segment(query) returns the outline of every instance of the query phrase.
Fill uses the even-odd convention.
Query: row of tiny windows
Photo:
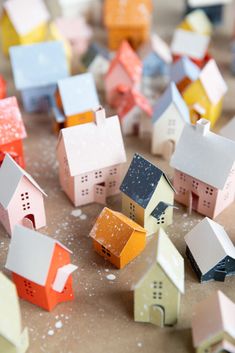
[[[108,183],[109,188],[113,188],[116,187],[117,184],[116,181],[113,181]],[[84,189],[81,191],[81,195],[84,196],[89,195],[89,189]],[[97,186],[96,192],[97,194],[101,194],[102,196],[103,192],[103,189],[98,187]]]
[[[214,191],[214,189],[208,186],[207,186],[205,190],[205,193],[208,195],[212,196]],[[197,180],[193,180],[192,183],[192,189],[193,187],[196,191],[197,190],[199,186],[199,182]],[[185,183],[186,179],[186,175],[182,173],[180,173],[180,180],[184,181]],[[184,189],[185,191],[185,189],[181,187],[182,191]]]
[[[94,173],[95,179],[99,179],[103,177],[103,171],[97,171]],[[109,175],[112,176],[117,174],[118,170],[117,168],[114,168],[109,170]],[[86,175],[81,177],[81,182],[84,183],[88,182],[89,177],[87,176],[89,175]]]

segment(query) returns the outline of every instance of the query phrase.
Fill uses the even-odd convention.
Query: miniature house
[[[141,79],[142,69],[142,64],[137,54],[133,51],[128,42],[124,41],[119,48],[119,49],[111,62],[109,70],[105,77],[105,83],[106,99],[108,103],[113,106],[117,106],[119,94],[118,89],[119,87],[130,88],[138,88]]]
[[[132,47],[136,49],[143,43],[148,40],[151,26],[152,4],[152,0],[128,0],[124,1],[120,0],[104,0],[104,24],[107,29],[108,33],[108,43],[110,50],[117,50],[123,41],[127,40]]]
[[[96,42],[91,42],[88,48],[88,49],[84,55],[83,55],[81,60],[83,67],[84,70],[87,70],[89,66],[90,66],[97,56],[102,56],[100,57],[104,58],[109,61],[111,55],[107,48],[103,46]]]
[[[148,254],[143,259],[141,264],[136,263],[136,268],[138,269],[139,281],[134,289],[134,320],[140,322],[148,322],[161,327],[176,325],[179,313],[181,296],[184,292],[184,262],[183,258],[173,244],[164,231],[160,228],[158,235],[151,239],[144,254]]]
[[[170,224],[172,223],[173,215],[173,211],[174,189],[169,180],[164,172],[138,154],[136,153],[133,158],[129,168],[120,187],[122,194],[122,213],[146,229],[148,234],[146,235],[150,235],[157,232],[160,227],[166,228]]]
[[[57,88],[55,95],[55,107],[53,111],[57,129],[63,127],[68,127],[76,125],[90,122],[94,120],[94,109],[100,106],[99,100],[96,89],[94,79],[91,73],[86,73],[78,75],[69,77],[58,81]]]
[[[2,78],[4,77],[0,75],[0,99],[2,99],[6,98],[7,94],[7,84],[4,78]]]
[[[124,95],[122,100],[121,100],[117,110],[120,119],[123,135],[138,135],[143,136],[146,134],[150,134],[152,125],[151,122],[152,112],[152,108],[148,100],[144,95],[137,91],[133,89],[134,90],[128,90]]]
[[[186,247],[186,254],[200,282],[204,282],[212,280],[224,281],[226,276],[235,275],[235,248],[232,242],[222,226],[208,218],[204,218],[201,222],[196,225],[185,237]]]
[[[98,91],[104,91],[105,87],[104,84],[104,80],[107,73],[109,69],[110,65],[110,61],[104,57],[98,54],[90,64],[87,69],[87,71],[91,73],[95,81],[95,84]]]
[[[210,121],[202,119],[197,122],[196,126],[186,124],[171,160],[170,165],[175,168],[174,177],[174,186],[177,192],[174,197],[176,201],[188,207],[189,211],[194,210],[203,215],[213,219],[234,201],[235,193],[235,142],[218,135],[210,131]]]
[[[12,277],[17,289],[19,297],[41,307],[46,310],[50,311],[59,303],[73,300],[74,297],[72,285],[72,274],[78,267],[71,264],[70,255],[72,252],[58,241],[52,238],[34,231],[30,229],[17,225],[14,230],[8,253],[5,267],[12,272]]]
[[[46,42],[24,46],[10,47],[10,54],[11,62],[16,89],[21,92],[24,108],[27,112],[48,111],[51,103],[50,102],[56,88],[57,81],[68,76],[68,68],[66,56],[62,42],[56,41],[49,42]]]
[[[135,222],[119,212],[112,211],[111,209],[105,207],[102,211],[90,233],[90,235],[93,239],[93,244],[95,251],[118,268],[121,269],[141,253],[145,247],[146,243],[146,230],[140,226]]]
[[[46,225],[44,202],[43,195],[47,196],[44,192],[32,177],[24,170],[7,154],[6,155],[0,169],[0,221],[8,234],[12,234],[14,227],[18,224],[24,225],[30,228],[38,229]]]
[[[97,3],[99,4],[100,0],[48,0],[48,5],[53,16],[56,17],[60,16],[65,18],[67,17],[71,19],[80,16],[84,17],[89,20],[93,18],[94,14],[93,13],[94,9],[97,9]]]
[[[210,58],[208,51],[209,44],[210,40],[210,37],[202,34],[181,29],[176,29],[174,33],[173,39],[171,45],[171,49],[174,61],[176,61],[183,56],[186,56],[201,68],[205,65]]]
[[[126,155],[123,142],[119,120],[117,116],[105,118],[105,112],[103,108],[99,108],[95,113],[95,122],[75,126],[61,130],[57,147],[57,153],[59,164],[59,174],[61,187],[76,207],[94,202],[105,203],[107,197],[119,193],[119,187],[121,182],[123,165],[126,161]]]
[[[25,167],[23,147],[23,139],[26,138],[26,132],[17,100],[14,96],[9,98],[1,99],[0,102],[0,162],[0,166],[7,152],[23,169]]]
[[[213,291],[211,295],[198,303],[194,309],[194,314],[192,320],[192,328],[193,344],[197,353],[201,353],[208,352],[215,353],[219,352],[232,353],[235,351],[235,303],[230,300],[222,291]]]
[[[227,86],[215,62],[212,58],[205,66],[200,73],[198,79],[192,83],[185,89],[183,93],[183,97],[188,106],[190,110],[191,122],[195,123],[198,119],[203,118],[210,120],[212,127],[219,117],[221,113],[223,102],[224,95],[227,91]],[[204,113],[200,115],[197,111],[196,113],[193,105],[198,104],[204,109]]]
[[[224,126],[223,126],[219,133],[220,133],[221,136],[225,137],[234,141],[235,141],[235,117],[234,117]]]
[[[1,39],[2,49],[4,54],[8,54],[8,51],[11,46],[20,45],[30,44],[45,41],[47,34],[47,24],[50,17],[49,13],[43,1],[44,0],[21,0],[20,2],[17,0],[7,0],[3,2],[3,14],[0,21],[1,25]]]
[[[179,28],[186,30],[187,30],[201,34],[210,36],[212,33],[213,28],[211,23],[209,19],[204,11],[200,9],[197,9],[193,11],[186,15],[184,19],[180,25]]]
[[[0,321],[0,349],[1,353],[9,352],[16,353],[26,353],[29,344],[28,331],[26,327],[22,332],[20,308],[16,289],[15,285],[0,271],[0,310],[1,314]]]
[[[153,109],[152,126],[152,132],[151,153],[163,156],[167,161],[170,158],[181,135],[183,129],[186,123],[190,123],[190,119],[189,112],[187,106],[183,100],[177,88],[172,81],[167,89],[159,99],[155,105]]]
[[[198,79],[200,72],[200,70],[197,65],[192,62],[188,57],[182,57],[178,60],[171,66],[170,71],[170,81],[176,82],[175,83],[180,93],[182,94],[187,87],[193,82]]]

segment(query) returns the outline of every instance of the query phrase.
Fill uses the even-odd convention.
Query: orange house
[[[102,211],[89,235],[93,238],[93,244],[95,251],[109,261],[115,266],[120,269],[124,267],[144,250],[146,243],[146,230],[124,215],[105,207]]]
[[[151,20],[151,15],[153,8],[152,4],[152,0],[105,0],[104,7],[104,23],[107,29],[108,33],[108,43],[110,50],[117,50],[123,40],[128,40],[131,46],[136,49],[142,44],[148,40],[150,32]]]
[[[24,227],[17,225],[14,230],[11,241],[7,258],[6,268],[12,271],[12,277],[17,289],[19,297],[47,310],[50,311],[59,303],[73,300],[74,297],[72,285],[72,278],[71,274],[78,268],[70,263],[70,250],[54,239]]]

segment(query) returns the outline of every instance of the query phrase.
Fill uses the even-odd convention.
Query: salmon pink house
[[[34,179],[24,170],[7,154],[0,169],[0,221],[9,235],[11,235],[16,225],[19,224],[24,225],[28,227],[37,229],[46,226],[46,220],[44,202],[44,196],[47,196]]]
[[[195,126],[189,125],[185,126],[170,163],[175,170],[174,177],[174,186],[177,192],[175,195],[175,200],[189,208],[189,211],[194,210],[201,214],[213,219],[234,201],[235,195],[235,142],[218,135],[210,131],[210,122],[205,119],[200,119]]]

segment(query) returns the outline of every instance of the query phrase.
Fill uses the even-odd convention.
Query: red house
[[[23,140],[27,135],[17,101],[16,97],[8,97],[10,98],[1,99],[0,102],[0,166],[2,163],[4,158],[6,153],[8,153],[23,169],[25,166],[23,148]]]
[[[6,82],[2,76],[0,76],[0,99],[4,99],[5,98],[7,93],[6,90],[7,92],[7,87]]]

